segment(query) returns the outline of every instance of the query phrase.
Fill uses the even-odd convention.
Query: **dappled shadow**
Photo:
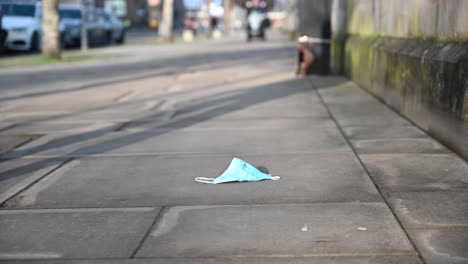
[[[223,96],[224,92],[219,95],[209,96],[209,99],[182,107],[177,113],[186,113],[185,115],[175,116],[173,120],[154,126],[158,130],[150,131],[145,131],[127,134],[88,146],[80,148],[68,154],[67,156],[93,155],[105,153],[118,148],[151,138],[166,134],[176,130],[192,126],[192,125],[225,115],[232,112],[241,110],[252,106],[292,95],[296,93],[305,92],[306,89],[294,87],[293,83],[298,82],[298,80],[291,80],[259,86],[242,90],[233,94],[229,92],[227,96]],[[151,119],[147,116],[133,122]]]
[[[52,121],[67,118],[72,116],[77,117],[84,114],[96,112],[104,110],[118,109],[124,107],[141,104],[148,101],[155,100],[164,100],[172,98],[179,96],[191,94],[199,92],[204,90],[204,92],[219,88],[220,85],[229,85],[238,84],[251,81],[259,78],[257,74],[251,75],[247,73],[239,80],[222,80],[222,81],[187,90],[179,91],[167,91],[162,94],[158,95],[148,96],[140,99],[123,102],[113,102],[95,107],[73,112],[67,113],[62,113],[54,115],[50,115],[43,117],[34,117],[27,119],[15,123],[20,125],[25,123],[34,122],[34,123]],[[168,87],[163,87],[162,90],[164,90]]]
[[[104,64],[94,65],[83,67],[42,70],[35,71],[27,76],[22,72],[16,73],[0,74],[3,83],[0,90],[17,89],[26,89],[25,86],[29,89],[35,89],[31,84],[31,80],[38,79],[41,85],[40,88],[44,90],[44,85],[60,80],[75,81],[99,79],[108,79],[74,87],[59,89],[52,89],[43,91],[29,91],[23,94],[7,96],[0,96],[0,101],[7,101],[32,97],[45,96],[53,94],[66,93],[91,89],[98,87],[103,86],[155,77],[175,74],[184,72],[189,68],[200,68],[204,66],[211,68],[223,68],[232,67],[238,65],[254,65],[258,63],[268,61],[269,59],[282,60],[290,58],[290,52],[291,48],[288,46],[278,46],[280,47],[261,48],[246,48],[241,50],[223,51],[212,51],[206,50],[193,54],[176,54],[168,58],[157,59],[158,58],[135,61],[117,61]],[[129,77],[114,79],[109,79],[118,76],[129,76]],[[140,74],[136,76],[131,76],[133,74]]]
[[[90,132],[73,135],[53,140],[42,145],[27,149],[22,150],[21,152],[15,151],[9,154],[33,155],[47,150],[81,142],[87,141],[93,138],[100,138],[107,135],[112,135],[107,139],[105,138],[101,141],[88,146],[79,147],[78,149],[59,155],[62,157],[77,157],[85,155],[96,155],[104,153],[156,137],[218,117],[256,105],[286,97],[296,94],[308,92],[309,88],[300,84],[306,80],[298,79],[289,79],[289,80],[252,87],[233,92],[231,91],[218,93],[212,96],[207,96],[181,107],[178,112],[181,113],[172,120],[154,126],[155,130],[131,133],[125,132],[112,132],[107,129],[102,129]],[[50,159],[43,159],[33,163],[2,172],[0,175],[0,181],[35,171],[45,166],[50,163]],[[157,113],[134,120],[133,122],[137,122],[145,120],[158,119],[158,115],[162,113]]]

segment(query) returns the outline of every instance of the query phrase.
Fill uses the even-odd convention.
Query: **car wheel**
[[[118,45],[119,44],[123,44],[125,41],[125,32],[123,29],[120,36],[117,40]]]
[[[66,49],[68,45],[65,43],[65,38],[64,33],[61,33],[60,36],[60,47],[62,50]]]
[[[5,43],[7,35],[7,32],[5,30],[1,30],[0,28],[0,53],[4,53],[6,50]]]
[[[109,33],[108,31],[106,35],[106,39],[105,41],[107,45],[111,45],[113,42],[112,32],[110,30]]]
[[[37,51],[39,48],[39,37],[37,32],[34,32],[31,38],[30,45],[30,51]]]

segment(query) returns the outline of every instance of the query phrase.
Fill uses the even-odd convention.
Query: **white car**
[[[39,50],[41,43],[41,8],[40,4],[7,3],[2,3],[1,6],[4,14],[3,21],[3,26],[7,33],[7,37],[5,41],[5,46],[7,49],[24,51],[29,50]]]

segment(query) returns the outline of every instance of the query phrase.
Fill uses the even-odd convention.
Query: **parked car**
[[[111,35],[112,42],[115,42],[120,44],[124,42],[125,40],[125,27],[123,22],[119,19],[111,12],[107,10],[103,9],[96,9],[97,13],[109,34]]]
[[[81,37],[81,19],[82,19],[80,7],[79,6],[65,5],[59,5],[60,27],[63,32],[61,38],[62,40],[62,45],[65,47],[77,46],[80,45]]]
[[[76,46],[81,44],[81,27],[82,19],[81,10],[79,5],[68,5],[64,4],[59,6],[60,19],[60,26],[63,30],[62,37],[65,46]],[[108,44],[112,42],[112,33],[109,28],[107,23],[105,22],[98,9],[89,9],[87,13],[87,37],[89,45]]]
[[[42,12],[42,3],[33,4],[12,2],[1,3],[4,16],[3,21],[3,25],[7,32],[5,44],[7,49],[24,51],[31,50],[39,50],[41,46],[42,30],[41,26]],[[64,4],[59,6],[60,23],[59,28],[61,40],[63,47],[79,45],[81,41],[81,9],[79,5],[66,5]],[[89,45],[100,44],[112,43],[112,33],[108,25],[95,9],[88,10],[87,23],[88,41]]]
[[[7,49],[24,51],[29,50],[38,50],[40,47],[41,13],[41,8],[39,3],[35,4],[15,3],[2,3],[1,6],[3,13],[3,26],[7,32],[7,35],[5,45]]]
[[[7,31],[3,29],[3,23],[2,25],[3,16],[3,12],[1,6],[0,7],[0,52],[2,52],[4,51],[4,47],[7,34]]]

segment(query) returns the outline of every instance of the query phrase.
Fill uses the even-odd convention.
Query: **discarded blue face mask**
[[[227,169],[223,174],[216,178],[211,178],[199,177],[195,178],[195,181],[203,183],[213,184],[217,184],[229,182],[252,182],[266,180],[278,180],[281,178],[278,176],[271,176],[270,174],[266,174],[260,171],[253,166],[237,158],[234,158]]]

